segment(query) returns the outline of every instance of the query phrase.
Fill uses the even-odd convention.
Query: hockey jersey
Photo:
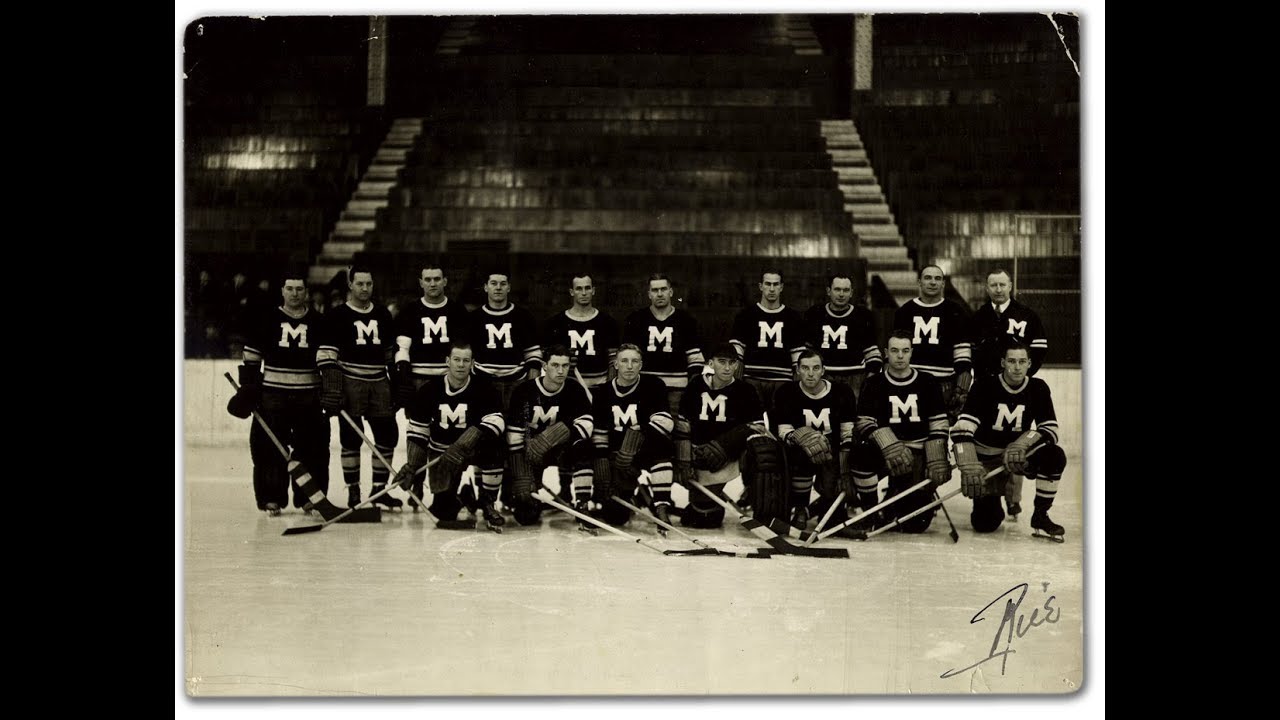
[[[591,404],[585,389],[573,379],[567,379],[562,387],[556,392],[550,392],[545,387],[543,378],[522,381],[513,392],[506,416],[507,439],[508,447],[513,451],[523,450],[526,439],[535,436],[556,422],[563,422],[572,429],[576,439],[590,439],[593,431]]]
[[[671,416],[666,398],[667,386],[655,377],[641,375],[635,384],[621,387],[616,379],[594,389],[593,417],[594,421],[593,442],[596,447],[615,451],[619,449],[625,432],[632,426],[642,426],[646,424],[669,438],[674,428],[674,420]]]
[[[319,376],[316,366],[317,347],[322,331],[320,325],[322,316],[308,308],[300,318],[291,317],[280,307],[276,307],[259,317],[249,331],[243,351],[243,360],[246,365],[260,364],[263,371],[263,387],[281,390],[313,390],[319,387]]]
[[[472,375],[462,388],[454,389],[448,385],[448,377],[433,377],[415,392],[406,409],[408,422],[407,439],[429,444],[435,452],[442,452],[455,442],[468,427],[476,426],[501,438],[505,428],[499,394],[485,377]]]
[[[422,297],[416,302],[407,304],[396,318],[398,350],[395,357],[396,361],[406,360],[410,362],[413,374],[421,376],[440,376],[445,374],[449,344],[464,338],[467,311],[459,304],[446,299],[439,305],[431,305]]]
[[[630,314],[624,324],[622,342],[636,344],[641,350],[643,363],[642,374],[659,378],[670,388],[683,388],[687,386],[689,377],[700,375],[705,364],[695,319],[685,310],[676,307],[665,319],[657,319],[648,306]]]
[[[486,304],[468,314],[465,334],[473,349],[474,366],[477,371],[494,378],[508,378],[541,366],[541,347],[538,341],[535,322],[531,313],[522,307],[510,302],[503,310],[496,310]]]
[[[974,383],[951,435],[955,442],[974,441],[981,455],[1001,454],[1007,445],[1028,430],[1038,430],[1047,443],[1058,444],[1058,425],[1049,387],[1046,382],[1038,378],[1026,378],[1019,388],[1011,388],[1002,375],[994,378],[982,378]]]
[[[345,377],[367,380],[383,379],[387,377],[386,366],[392,362],[395,346],[395,331],[392,317],[386,308],[373,304],[363,310],[357,309],[348,302],[330,310],[325,315],[323,338],[316,356],[318,366],[335,363],[340,366]]]
[[[793,378],[793,367],[809,336],[803,316],[784,305],[774,310],[769,310],[757,303],[740,311],[733,322],[730,341],[738,351],[743,359],[745,377],[757,380],[787,381]]]
[[[690,423],[692,443],[703,444],[714,440],[725,432],[743,424],[758,424],[764,427],[765,423],[763,406],[756,390],[746,382],[734,381],[722,388],[712,388],[707,377],[700,376],[690,381],[682,396],[679,408],[681,417]]]
[[[1029,350],[1030,367],[1027,374],[1034,375],[1044,361],[1048,348],[1047,336],[1038,314],[1027,306],[1011,298],[1003,313],[999,313],[990,302],[984,303],[975,313],[972,321],[974,338],[977,345],[975,360],[976,373],[980,376],[994,376],[1002,373],[1000,362],[1003,336],[1008,335],[1017,337]]]
[[[833,383],[824,379],[819,393],[815,396],[810,396],[798,382],[788,383],[778,388],[774,396],[773,420],[777,423],[777,436],[784,440],[795,430],[802,427],[809,427],[826,435],[831,449],[847,447],[852,443],[856,410],[856,401],[852,390],[846,385]]]
[[[871,373],[878,373],[883,365],[883,355],[877,344],[874,317],[868,308],[850,305],[841,313],[834,313],[827,302],[812,307],[803,315],[811,333],[810,344],[822,355],[824,367],[830,372],[842,375],[865,370]]]
[[[571,351],[574,365],[587,383],[593,386],[607,379],[610,364],[619,344],[619,332],[613,318],[606,313],[597,309],[591,319],[579,320],[572,317],[565,311],[552,316],[545,325],[543,348],[559,343]]]
[[[959,303],[945,299],[932,305],[925,304],[917,297],[907,302],[895,311],[894,330],[903,330],[912,334],[912,351],[910,361],[912,367],[940,378],[947,378],[970,369],[972,364],[972,349],[968,313]]]
[[[867,440],[873,431],[886,427],[892,429],[898,440],[917,448],[922,447],[925,439],[947,438],[948,422],[939,381],[933,376],[911,367],[910,375],[904,379],[893,378],[888,372],[869,377],[863,385],[858,399],[855,432],[860,439]]]

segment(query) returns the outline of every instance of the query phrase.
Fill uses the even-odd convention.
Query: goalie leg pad
[[[770,436],[756,434],[746,441],[746,448],[741,465],[743,481],[755,513],[755,519],[764,524],[775,518],[787,520],[789,477],[782,445]]]
[[[532,496],[534,489],[534,483],[532,470],[523,452],[518,451],[511,454],[509,460],[511,472],[512,494],[513,504],[520,505],[532,502]]]

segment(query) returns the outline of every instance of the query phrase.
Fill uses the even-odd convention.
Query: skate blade
[[[599,537],[598,531],[594,528],[585,525],[579,524],[577,528],[580,531],[588,533],[593,536]]]
[[[497,534],[503,534],[503,530],[502,526],[485,523],[486,527],[488,530]]]
[[[1051,541],[1060,544],[1065,543],[1065,537],[1053,535],[1040,531],[1035,531],[1031,534],[1033,538],[1038,538]]]

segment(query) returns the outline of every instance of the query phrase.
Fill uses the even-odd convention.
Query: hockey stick
[[[949,525],[950,529],[949,537],[950,537],[953,543],[958,543],[959,539],[959,535],[955,525],[954,524],[944,503],[944,504],[939,505]],[[935,489],[934,495],[937,499],[937,494]]]
[[[847,549],[825,548],[821,549],[797,546],[789,542],[739,509],[731,503],[713,493],[697,480],[690,480],[691,484],[714,502],[720,505],[727,510],[733,510],[738,516],[740,524],[752,533],[767,543],[779,554],[786,554],[816,557],[849,557]]]
[[[674,554],[691,555],[720,555],[755,558],[769,558],[773,554],[766,549],[748,552],[738,551],[728,551],[709,545],[694,537],[682,531],[674,525],[665,522],[639,507],[614,494],[611,499],[636,513],[645,519],[661,527],[674,532],[698,546],[698,550],[682,551],[670,551]]]
[[[321,524],[314,525],[298,526],[288,528],[281,534],[290,535],[317,532],[335,522],[341,522],[341,520],[354,512],[362,505],[367,504],[388,493],[396,486],[392,483],[388,483],[388,486],[383,490],[371,496],[354,508],[350,508],[336,518],[327,521]],[[439,456],[428,463],[425,467],[429,467],[439,461]]]
[[[899,525],[904,522],[935,507],[944,505],[945,501],[963,492],[963,488],[959,488],[902,517],[896,519],[892,522],[867,534],[865,539],[869,539]],[[983,481],[989,480],[1004,472],[1005,468],[1002,464],[984,475]],[[1042,446],[1038,446],[1027,452],[1028,458]],[[954,541],[958,541],[958,533],[955,533]],[[952,525],[952,532],[956,529]]]
[[[805,542],[806,547],[812,545],[820,534],[835,511],[843,501],[846,496],[846,492],[842,490],[821,519],[809,540]]]
[[[556,508],[579,519],[597,526],[611,533],[618,535],[664,555],[672,554],[656,546],[639,537],[633,536],[577,511],[559,502],[552,493],[542,485],[534,495],[538,499],[544,503]]]
[[[252,410],[252,416],[273,443],[286,462],[291,480],[299,490],[307,494],[309,502],[325,521],[341,516],[342,510],[329,501],[323,490],[316,486],[309,490],[305,487],[313,482],[313,478],[307,468],[299,461],[293,460],[287,450],[258,411]],[[360,523],[381,522],[381,512],[379,508],[366,508],[350,516],[344,521],[350,523]],[[236,391],[240,391],[240,386],[228,371],[223,374]]]
[[[848,519],[833,527],[821,532],[816,531],[812,533],[804,531],[797,531],[797,536],[808,544],[812,545],[863,519],[897,501],[909,494],[929,484],[929,480],[923,480],[905,491],[884,500],[854,517]],[[860,536],[855,539],[866,539]]]
[[[359,436],[366,446],[370,448],[372,454],[388,471],[391,475],[395,476],[395,471],[390,462],[380,451],[372,441],[354,421],[344,408],[340,413],[341,417],[346,421]],[[414,500],[415,500],[427,515],[437,522],[440,520],[430,513],[422,499],[415,495],[409,487],[404,487],[405,492]],[[389,491],[395,484],[389,482],[387,488],[365,501],[367,503]],[[418,470],[413,474],[425,473],[436,461],[431,461]]]

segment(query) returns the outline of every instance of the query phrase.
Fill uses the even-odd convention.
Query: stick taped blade
[[[286,528],[281,535],[285,536],[317,532],[321,530],[326,526],[323,524],[315,524],[311,525],[305,525]]]

